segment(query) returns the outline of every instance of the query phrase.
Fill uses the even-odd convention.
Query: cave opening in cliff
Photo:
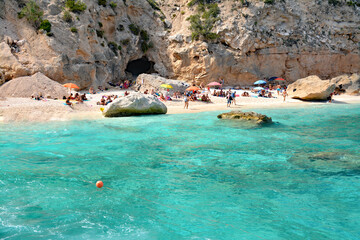
[[[142,58],[131,61],[128,63],[126,68],[125,71],[130,73],[134,76],[137,76],[143,73],[149,73],[147,74],[156,73],[156,72],[154,69],[154,65],[155,63],[151,61],[149,61],[147,57],[142,57]]]

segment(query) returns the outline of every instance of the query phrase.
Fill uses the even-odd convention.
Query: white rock
[[[333,83],[329,80],[321,80],[318,76],[314,75],[313,75],[306,78],[300,79],[293,83],[288,86],[288,91],[287,89],[288,94],[290,97],[304,100],[327,100],[327,99],[334,90],[335,88],[335,83]]]
[[[164,103],[163,103],[154,96],[147,94],[136,93],[132,93],[125,97],[121,97],[113,102],[104,109],[103,114],[106,117],[114,117],[133,116],[140,115],[161,114],[167,114],[167,108]]]
[[[172,36],[171,35],[168,39],[170,40],[168,41],[175,42],[180,42],[178,43],[183,42],[183,35],[181,34],[177,34]]]

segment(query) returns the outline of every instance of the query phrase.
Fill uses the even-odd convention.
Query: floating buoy
[[[103,112],[104,110],[105,109],[101,107],[100,110],[101,111]]]
[[[98,188],[102,188],[103,186],[103,182],[102,181],[98,181],[97,180],[96,185]]]

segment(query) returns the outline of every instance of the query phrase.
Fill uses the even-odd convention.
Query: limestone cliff
[[[169,0],[156,1],[152,0],[82,0],[86,5],[86,10],[82,12],[72,12],[66,4],[67,0],[34,0],[44,12],[43,19],[48,19],[51,24],[51,34],[38,30],[24,18],[19,19],[18,14],[28,1],[0,0],[0,69],[0,76],[6,80],[39,72],[61,83],[68,82],[76,82],[82,88],[104,84],[109,81],[116,82],[144,72],[156,72],[162,76],[189,81],[209,82],[223,77],[226,84],[248,84],[257,79],[274,76],[282,77],[291,82],[309,75],[317,75],[324,79],[339,75],[360,72],[360,9],[355,1],[285,0],[266,1],[274,4],[266,4],[263,0],[217,1],[219,12],[211,30],[217,36],[212,41],[200,36],[197,40],[192,40],[189,17],[198,14],[198,3],[192,0],[193,6],[189,7],[189,1],[181,0],[177,1]]]

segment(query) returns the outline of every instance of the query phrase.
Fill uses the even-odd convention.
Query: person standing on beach
[[[189,100],[187,95],[186,94],[185,92],[184,94],[184,109],[188,109],[189,104]]]
[[[276,88],[278,96],[280,95],[281,86],[279,85],[277,85],[277,90]]]
[[[231,96],[231,92],[229,91],[227,95],[227,107],[230,107],[232,98]]]
[[[231,93],[232,98],[232,102],[233,102],[235,106],[236,104],[236,98],[235,100],[236,96],[236,91],[232,92],[234,93]]]
[[[334,94],[334,92],[332,92],[327,99],[330,104],[332,102],[332,98]]]
[[[284,101],[285,103],[286,97],[288,95],[286,90],[285,88],[282,94],[284,98],[283,102]]]

